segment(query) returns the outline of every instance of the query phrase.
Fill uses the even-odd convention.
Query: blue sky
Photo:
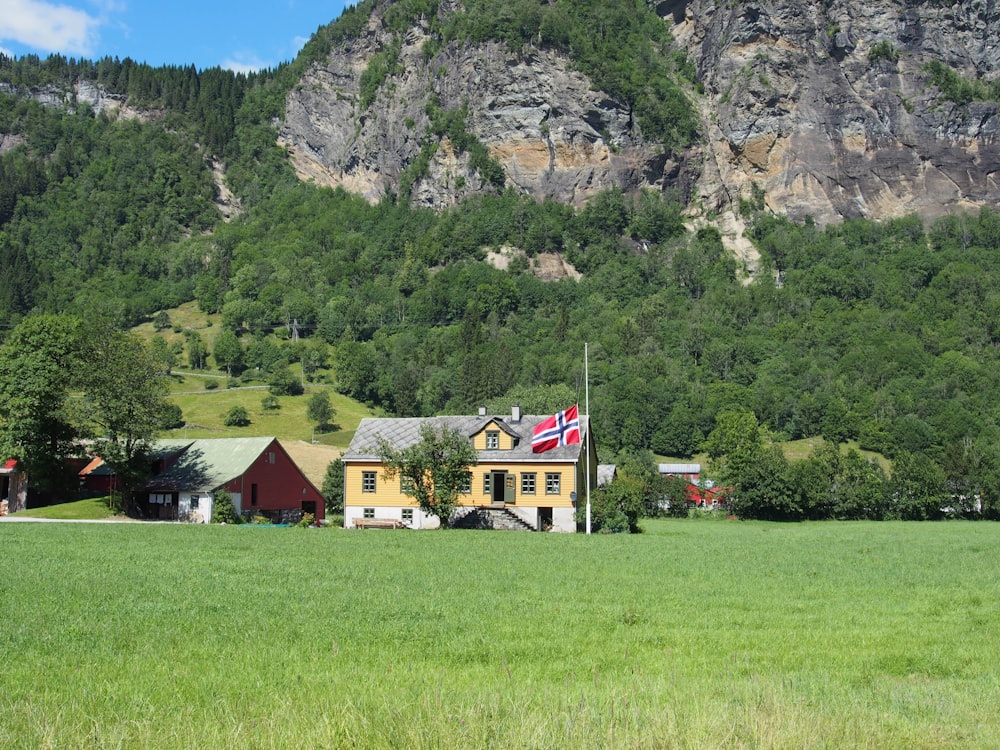
[[[160,0],[0,0],[0,50],[9,56],[62,54],[68,57],[96,59],[106,56],[127,57],[156,66],[193,64],[200,69],[216,66],[242,71],[271,67],[293,58],[316,29],[340,16],[346,0],[272,0],[266,3],[261,0],[174,0],[167,2]]]

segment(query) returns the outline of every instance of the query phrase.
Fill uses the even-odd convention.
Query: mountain
[[[915,212],[928,217],[1000,202],[997,95],[996,88],[1000,51],[993,38],[1000,23],[1000,6],[987,0],[968,2],[724,2],[677,0],[636,5],[630,10],[647,21],[606,31],[611,43],[626,45],[632,36],[647,34],[637,52],[668,58],[680,49],[698,72],[684,94],[698,121],[688,142],[668,144],[638,116],[631,91],[606,86],[644,73],[634,58],[624,62],[637,67],[623,76],[596,75],[578,38],[546,37],[547,20],[563,12],[563,3],[537,4],[516,45],[500,31],[471,33],[482,16],[527,4],[421,3],[422,14],[405,16],[406,3],[363,4],[365,23],[309,66],[287,98],[280,137],[302,179],[345,188],[372,200],[404,191],[416,204],[439,208],[457,203],[466,195],[507,185],[527,194],[579,205],[602,189],[676,188],[704,214],[726,212],[757,191],[771,210],[799,220],[809,215],[821,224],[856,217],[887,218]],[[464,112],[463,126],[503,171],[494,185],[470,164],[472,154],[434,124],[434,111]],[[602,9],[579,2],[573,19],[596,37],[604,37]],[[647,22],[654,17],[671,39],[660,40]]]
[[[774,435],[856,443],[890,457],[926,456],[964,499],[988,492],[1000,508],[1000,224],[997,189],[997,6],[990,2],[646,2],[642,0],[366,0],[314,35],[295,62],[250,76],[191,67],[154,69],[126,60],[0,59],[0,327],[42,311],[129,327],[192,300],[220,323],[199,333],[171,323],[192,367],[203,367],[221,342],[242,356],[240,378],[258,385],[301,364],[307,376],[328,371],[339,392],[395,416],[470,413],[485,402],[499,414],[515,403],[541,414],[579,399],[584,343],[589,344],[594,425],[605,451],[691,456],[727,415],[750,413]]]

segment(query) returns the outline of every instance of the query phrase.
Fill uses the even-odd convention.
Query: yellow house
[[[555,448],[539,454],[532,453],[531,442],[534,428],[551,415],[524,416],[516,405],[509,416],[489,416],[481,408],[479,416],[447,416],[424,418],[364,418],[342,459],[345,465],[345,528],[352,528],[371,523],[398,523],[413,528],[431,528],[437,526],[437,519],[422,512],[414,498],[406,494],[399,477],[386,478],[376,451],[382,438],[399,450],[420,441],[420,428],[426,421],[467,435],[478,455],[478,463],[470,468],[469,481],[462,494],[454,519],[476,508],[501,509],[533,529],[572,532],[576,530],[576,508],[586,504],[588,462],[591,487],[596,487],[597,477],[596,449],[590,437],[588,416],[580,415],[581,443]]]

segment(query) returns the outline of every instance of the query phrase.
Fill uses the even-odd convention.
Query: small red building
[[[19,468],[17,461],[9,459],[0,461],[0,509],[5,513],[13,513],[25,509],[27,494],[27,477]]]

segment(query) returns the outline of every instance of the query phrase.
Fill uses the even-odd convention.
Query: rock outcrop
[[[1000,5],[988,0],[958,3],[926,2],[752,2],[730,3],[698,0],[663,4],[658,9],[698,67],[706,92],[706,163],[699,196],[710,209],[721,209],[754,184],[763,189],[768,207],[797,219],[809,215],[822,223],[853,217],[885,218],[916,212],[926,217],[1000,202],[998,133],[1000,126],[996,103],[973,102],[960,106],[944,100],[931,83],[924,65],[937,59],[967,78],[995,79],[1000,69],[1000,49],[993,40],[1000,25]],[[888,55],[871,55],[878,44]]]
[[[361,35],[336,47],[327,59],[311,67],[288,98],[280,136],[303,179],[340,186],[375,200],[404,188],[416,204],[442,208],[473,192],[493,189],[446,136],[440,137],[426,166],[414,170],[430,132],[429,103],[448,111],[467,107],[466,127],[502,167],[505,184],[532,195],[578,205],[602,188],[677,187],[706,215],[725,214],[756,189],[773,211],[825,223],[852,217],[884,218],[916,212],[928,218],[952,211],[1000,203],[998,130],[1000,123],[996,102],[951,103],[933,85],[925,64],[937,59],[968,79],[994,80],[1000,70],[1000,47],[993,38],[1000,25],[1000,5],[990,0],[957,3],[872,0],[862,4],[839,0],[815,3],[786,0],[731,3],[711,0],[648,0],[697,68],[705,93],[691,96],[702,113],[702,142],[668,160],[661,145],[648,141],[613,92],[598,92],[565,56],[550,50],[526,48],[515,53],[500,45],[447,45],[426,59],[427,24],[415,24],[401,40],[385,29],[379,6]],[[394,44],[400,45],[396,64],[372,95],[362,93],[363,75],[374,58]],[[441,3],[441,12],[452,12],[454,3]]]
[[[528,49],[514,54],[498,43],[479,46],[448,45],[428,61],[421,56],[426,36],[418,25],[405,37],[397,60],[401,71],[389,77],[367,107],[361,103],[361,77],[373,57],[392,43],[391,35],[382,29],[377,9],[364,35],[336,49],[324,63],[312,66],[288,98],[279,141],[289,150],[300,177],[322,184],[343,187],[373,200],[398,191],[401,175],[417,158],[431,122],[426,106],[433,101],[441,110],[467,109],[466,127],[504,168],[506,184],[538,197],[578,204],[594,193],[617,184],[628,189],[661,182],[665,163],[661,147],[642,141],[627,109],[608,95],[593,88],[586,76],[573,69],[566,58],[551,51]],[[426,173],[414,182],[410,196],[416,204],[441,208],[486,188],[479,174],[469,166],[469,154],[458,152],[445,136],[432,157]]]

